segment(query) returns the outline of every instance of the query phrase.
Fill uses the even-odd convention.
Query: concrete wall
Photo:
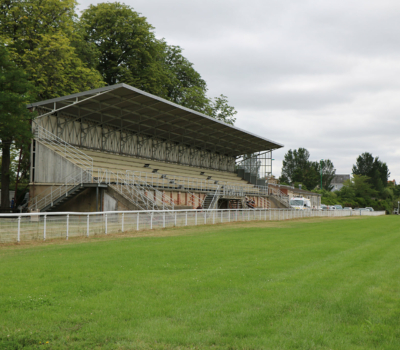
[[[31,182],[40,183],[64,183],[66,177],[80,169],[78,167],[52,150],[36,140],[34,163],[32,166],[34,170],[34,179],[31,179]],[[32,177],[32,170],[31,172],[31,176]]]
[[[67,211],[82,212],[96,212],[96,188],[87,188],[77,195],[61,205],[55,210],[63,212]],[[100,189],[99,194],[99,207],[101,204],[102,192]],[[101,211],[102,205],[100,209]]]

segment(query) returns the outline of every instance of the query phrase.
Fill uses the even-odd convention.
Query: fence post
[[[195,224],[197,227],[197,211],[196,209],[195,216]]]
[[[47,215],[44,215],[44,226],[43,239],[46,240],[46,225]]]
[[[69,214],[67,214],[66,230],[66,240],[68,240],[69,236]]]
[[[163,228],[165,228],[165,211],[163,211]]]
[[[20,230],[21,218],[19,215],[18,220],[18,228],[17,241],[20,242]]]
[[[137,214],[137,232],[139,229],[139,211]]]
[[[271,208],[269,211],[269,221],[271,221]]]
[[[213,220],[213,224],[215,224],[215,211],[212,212]]]
[[[221,210],[221,223],[223,223],[223,210]]]
[[[177,213],[175,210],[174,215],[174,225],[176,228],[177,224]]]
[[[105,214],[105,234],[107,234],[108,225],[107,214],[106,212]]]
[[[151,230],[153,226],[153,210],[151,213],[150,228]]]
[[[121,232],[124,232],[124,213],[122,213],[122,225]]]
[[[87,216],[87,237],[89,237],[89,219],[90,221],[89,217],[89,213]]]
[[[187,210],[185,213],[185,226],[187,226],[188,214]]]
[[[206,218],[206,211],[204,211],[204,223],[205,225],[207,221]]]

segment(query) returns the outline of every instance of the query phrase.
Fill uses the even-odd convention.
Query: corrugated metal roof
[[[71,116],[99,124],[127,130],[139,134],[210,150],[211,151],[234,156],[281,148],[283,145],[265,138],[258,136],[210,117],[135,88],[125,84],[118,84],[106,87],[30,104],[27,108],[41,107],[56,111],[62,111]]]

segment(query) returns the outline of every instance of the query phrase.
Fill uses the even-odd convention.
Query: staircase
[[[87,187],[105,187],[110,186],[121,195],[135,205],[138,209],[147,210],[161,209],[170,210],[174,208],[174,203],[170,198],[166,198],[163,193],[154,188],[149,184],[143,181],[132,172],[127,171],[122,173],[101,169],[93,169],[93,163],[92,159],[82,152],[42,127],[36,124],[35,129],[35,139],[46,145],[57,152],[61,156],[75,165],[76,170],[70,174],[66,176],[62,184],[53,186],[30,200],[28,210],[37,210],[42,212],[56,210],[59,206],[78,194]],[[148,196],[149,192],[154,195]]]
[[[217,207],[218,201],[221,196],[220,190],[220,186],[218,186],[215,192],[211,192],[207,194],[203,202],[203,209],[209,210],[214,209]]]
[[[70,199],[84,190],[85,188],[83,185],[79,184],[66,193],[66,194],[59,197],[52,202],[48,204],[48,205],[41,209],[41,212],[53,211],[55,210],[61,205]]]
[[[30,200],[29,211],[35,210],[44,211],[49,211],[57,204],[58,207],[59,203],[67,197],[70,198],[72,197],[72,193],[76,194],[81,191],[81,187],[84,188],[84,184],[88,184],[92,182],[92,178],[90,172],[83,169],[79,169],[68,176],[67,175],[63,184],[56,186],[52,186],[48,189],[42,193],[34,197]]]

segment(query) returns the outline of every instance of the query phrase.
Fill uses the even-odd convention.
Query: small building
[[[343,184],[346,180],[350,180],[350,174],[336,174],[333,179],[331,183],[331,184],[333,187],[331,191],[336,191],[340,190],[343,186]]]

